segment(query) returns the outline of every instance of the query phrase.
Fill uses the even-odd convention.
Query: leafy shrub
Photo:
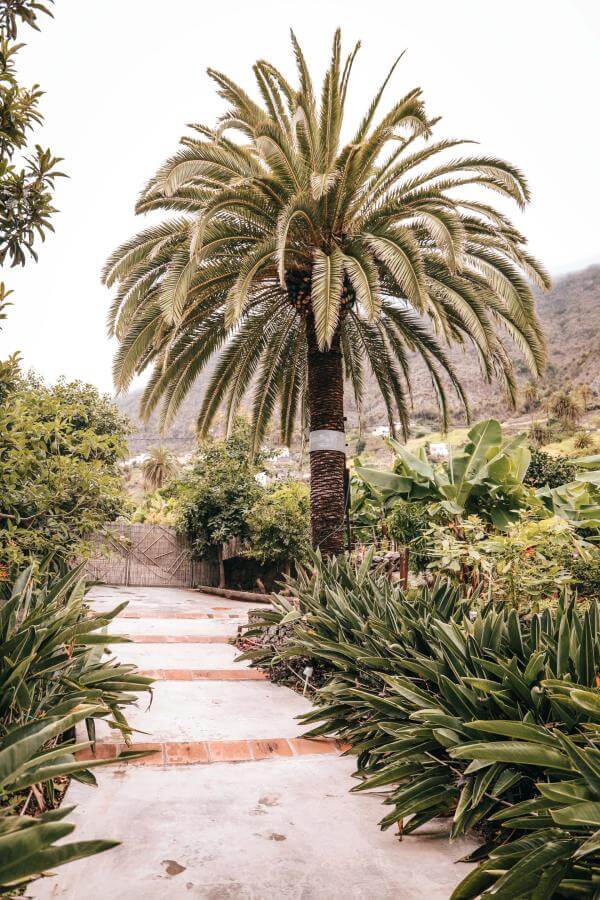
[[[167,489],[159,489],[146,495],[131,517],[133,523],[155,524],[169,526],[176,526],[180,519],[181,510],[179,497]]]
[[[433,559],[429,565],[431,571],[459,579],[468,584],[483,586],[486,594],[493,594],[495,601],[505,601],[525,611],[557,596],[559,592],[573,581],[573,565],[576,560],[589,563],[593,557],[594,548],[578,536],[574,528],[566,521],[555,516],[541,519],[525,516],[502,532],[488,532],[477,517],[469,517],[454,528],[433,524],[427,534],[429,556]]]
[[[80,722],[86,715],[95,713],[94,706],[50,717],[8,732],[0,744],[0,895],[14,897],[15,892],[46,871],[58,865],[101,852],[117,846],[118,842],[98,840],[56,845],[56,841],[72,833],[75,826],[60,823],[74,808],[46,810],[37,816],[23,815],[22,795],[31,789],[36,789],[57,774],[63,777],[67,774],[84,779],[94,778],[88,768],[95,764],[77,762],[74,755],[75,746],[60,746],[57,750],[53,743]]]
[[[502,840],[487,850],[485,861],[461,882],[452,894],[451,900],[468,900],[481,896],[493,896],[503,900],[532,897],[541,900],[596,895],[600,872],[598,853],[598,829],[600,825],[600,750],[597,742],[574,740],[556,730],[547,730],[536,735],[531,733],[531,744],[525,746],[521,740],[497,741],[486,744],[487,759],[493,765],[507,757],[527,760],[533,751],[544,766],[545,780],[536,783],[534,796],[497,812],[490,818],[506,830],[507,841]],[[600,716],[598,692],[576,690],[567,682],[558,682],[560,700],[589,711],[595,707],[596,721]],[[481,858],[481,851],[473,855]]]
[[[248,513],[248,548],[246,555],[257,560],[262,564],[273,564],[287,567],[294,561],[301,562],[306,559],[311,545],[310,534],[310,504],[308,487],[304,483],[290,481],[274,485],[259,496]]]
[[[310,546],[308,489],[304,484],[292,481],[274,484],[267,489],[257,480],[263,460],[262,456],[251,458],[250,431],[245,420],[237,420],[233,433],[227,439],[207,442],[199,448],[192,468],[160,492],[160,497],[167,501],[167,508],[178,509],[177,526],[188,534],[197,556],[215,552],[222,563],[221,546],[232,538],[237,538],[246,556],[255,559],[262,565],[282,566],[287,569],[292,561],[305,557]],[[221,578],[223,583],[224,571],[221,565]]]
[[[150,690],[151,680],[138,675],[135,665],[120,665],[115,659],[102,661],[104,647],[127,639],[106,633],[106,626],[126,607],[126,602],[105,613],[91,613],[85,602],[86,583],[80,577],[81,567],[60,577],[41,570],[34,579],[34,566],[22,572],[14,582],[0,582],[0,683],[4,686],[0,698],[0,735],[9,728],[53,713],[57,705],[66,708],[85,703],[103,707],[102,716],[109,715],[127,738],[129,729],[122,710],[135,700],[134,692]],[[95,730],[92,716],[88,723],[90,734]]]
[[[314,571],[305,571],[290,582],[299,607],[277,600],[269,622],[279,611],[280,623],[293,624],[293,638],[273,654],[272,662],[306,657],[324,661],[332,670],[330,680],[315,694],[316,709],[304,717],[313,737],[331,733],[350,743],[357,758],[358,791],[386,788],[388,811],[380,823],[385,829],[412,816],[404,826],[405,834],[437,816],[453,814],[452,835],[459,835],[477,826],[484,828],[489,842],[479,856],[499,852],[505,838],[496,815],[516,804],[538,800],[537,782],[553,781],[552,768],[560,760],[548,750],[566,734],[578,748],[594,737],[589,725],[597,721],[597,706],[570,703],[571,692],[593,696],[600,659],[599,607],[593,602],[585,612],[566,600],[523,620],[515,610],[489,603],[477,608],[461,598],[460,591],[439,581],[430,589],[407,595],[380,575],[371,575],[369,554],[358,568],[348,560],[314,561]],[[518,839],[526,826],[521,815],[510,822]],[[527,840],[509,864],[527,857]],[[498,877],[499,870],[484,863],[487,879]],[[594,809],[593,827],[600,828],[600,817]],[[563,849],[565,867],[573,855]],[[539,898],[552,897],[552,892],[540,890]],[[502,893],[505,898],[531,895]],[[569,838],[572,852],[578,838]],[[519,807],[524,815],[532,807]]]
[[[60,381],[52,388],[33,377],[22,377],[14,365],[4,386],[5,398],[0,408],[0,562],[15,570],[26,564],[30,558],[52,555],[58,565],[85,551],[85,540],[106,522],[116,518],[123,509],[124,501],[118,464],[125,452],[128,424],[109,398],[101,395],[90,385]]]
[[[416,502],[396,503],[385,520],[385,527],[389,536],[393,541],[409,550],[409,564],[413,570],[420,571],[430,560],[428,534],[431,522],[425,504]]]
[[[554,456],[534,447],[531,450],[531,460],[524,479],[525,483],[537,488],[545,487],[554,488],[574,480],[577,471],[574,465],[564,456]]]
[[[576,560],[571,563],[572,583],[573,587],[582,597],[596,598],[600,599],[600,554],[596,551],[590,559],[584,560]]]

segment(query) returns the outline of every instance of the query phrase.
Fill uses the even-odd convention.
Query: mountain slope
[[[537,308],[548,343],[549,365],[540,386],[543,393],[572,384],[587,383],[600,395],[600,264],[557,278],[551,292],[538,295]],[[193,446],[195,420],[209,375],[204,372],[188,396],[166,438],[161,438],[155,416],[144,426],[137,418],[139,391],[117,399],[117,404],[131,417],[136,430],[130,440],[130,449],[135,453],[162,441],[181,451]],[[450,355],[467,391],[474,418],[495,415],[502,418],[509,414],[509,408],[498,384],[489,385],[482,379],[475,354],[469,349],[452,348]],[[436,421],[435,400],[430,380],[423,366],[417,360],[414,367],[413,417],[417,420]],[[366,426],[370,428],[386,422],[385,411],[374,380],[369,379],[362,417]],[[520,383],[528,381],[527,371],[514,352]],[[349,403],[348,421],[351,428],[358,421],[356,412]],[[452,401],[453,419],[463,422],[463,417],[457,404]]]

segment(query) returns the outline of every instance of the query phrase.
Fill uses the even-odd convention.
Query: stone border
[[[232,645],[232,641],[235,635],[164,635],[124,634],[132,643],[153,644],[194,643],[203,644],[227,644]]]
[[[120,754],[128,751],[137,752],[148,752],[152,754],[139,759],[121,761],[128,765],[158,765],[162,766],[255,761],[277,757],[294,757],[310,755],[319,755],[348,752],[351,746],[340,741],[327,739],[310,740],[305,738],[281,738],[279,739],[172,742],[142,742],[129,745],[123,743],[97,742],[95,751],[89,748],[76,754],[77,760],[113,759],[118,763]]]
[[[268,680],[266,675],[262,670],[247,668],[225,669],[176,669],[155,668],[151,669],[140,669],[139,674],[144,677],[148,677],[158,681],[196,681],[200,680],[223,681],[259,681]]]

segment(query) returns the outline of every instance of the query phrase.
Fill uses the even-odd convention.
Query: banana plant
[[[600,469],[588,471],[584,470],[577,475],[575,481],[564,484],[552,489],[547,486],[537,489],[536,494],[546,506],[550,513],[563,518],[576,528],[585,530],[593,533],[587,537],[592,540],[594,531],[597,540],[600,536]]]
[[[382,506],[387,510],[399,502],[423,501],[429,505],[431,515],[443,514],[447,518],[476,514],[502,529],[518,517],[519,512],[531,501],[534,493],[522,484],[531,458],[524,434],[504,441],[500,423],[490,418],[475,425],[468,433],[468,442],[450,454],[448,461],[435,465],[428,462],[424,447],[415,455],[397,441],[389,440],[390,445],[397,455],[394,472],[384,472],[360,466],[356,468],[357,475],[378,492]]]

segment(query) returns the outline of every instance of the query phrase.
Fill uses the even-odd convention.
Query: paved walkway
[[[114,645],[120,660],[134,663],[157,679],[151,707],[144,698],[127,716],[137,730],[133,747],[152,749],[155,753],[136,764],[118,764],[97,770],[98,790],[72,782],[65,802],[79,807],[68,819],[77,825],[74,839],[109,838],[121,841],[121,846],[103,855],[69,864],[52,877],[35,883],[27,894],[38,900],[139,900],[198,898],[205,900],[330,900],[336,898],[359,900],[443,900],[468,870],[452,863],[473,848],[467,840],[449,844],[442,825],[399,842],[392,832],[381,833],[376,825],[384,810],[377,796],[349,795],[354,759],[341,757],[335,741],[305,741],[295,717],[311,707],[305,699],[285,687],[273,685],[246,665],[233,663],[237,652],[228,642],[253,606],[189,591],[164,588],[95,588],[91,595],[95,609],[109,609],[126,598],[130,603],[111,630],[132,637],[132,644]],[[97,754],[105,758],[115,757],[124,744],[104,723],[98,729]]]

